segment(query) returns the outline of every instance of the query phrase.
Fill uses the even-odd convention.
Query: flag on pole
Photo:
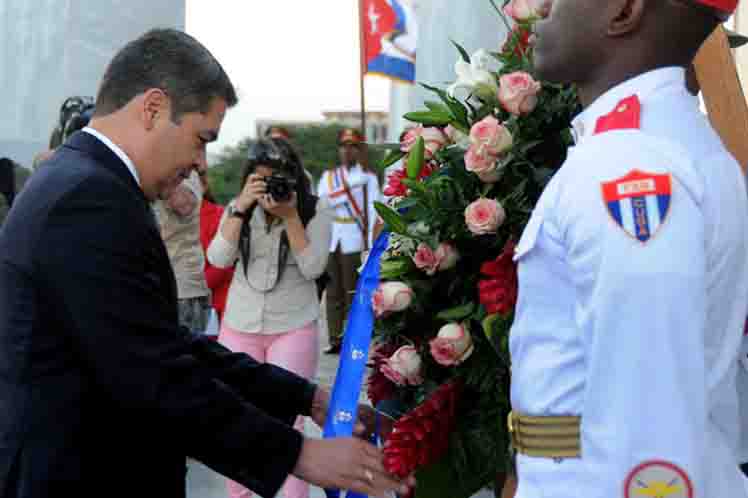
[[[413,0],[360,0],[363,2],[361,10],[361,25],[364,32],[362,37],[363,43],[362,52],[366,62],[364,74],[377,74],[412,84],[415,80],[415,62],[418,32],[417,22],[413,6]]]

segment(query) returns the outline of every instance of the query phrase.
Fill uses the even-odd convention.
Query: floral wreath
[[[492,482],[497,474],[511,470],[510,440],[505,421],[510,408],[509,395],[510,365],[508,337],[517,298],[517,275],[513,255],[515,246],[545,185],[563,162],[572,139],[569,123],[580,109],[574,88],[538,81],[532,76],[533,24],[548,12],[548,0],[511,0],[500,9],[491,1],[510,32],[502,48],[496,53],[479,50],[471,56],[455,42],[461,57],[455,65],[457,80],[445,90],[426,85],[439,99],[425,103],[426,110],[406,114],[405,119],[418,124],[406,132],[398,150],[390,152],[380,165],[384,169],[402,159],[403,165],[389,175],[384,193],[391,199],[376,206],[390,233],[388,246],[380,261],[380,284],[372,299],[375,316],[374,341],[367,390],[371,402],[397,419],[385,443],[385,465],[390,472],[403,477],[417,471],[419,497],[442,496],[465,497]]]

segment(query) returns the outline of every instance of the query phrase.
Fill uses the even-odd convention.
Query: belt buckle
[[[521,452],[521,445],[519,435],[519,431],[518,422],[516,414],[512,411],[510,411],[507,417],[507,422],[510,439],[513,449],[515,453]]]

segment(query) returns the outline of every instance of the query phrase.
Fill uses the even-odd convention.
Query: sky
[[[209,152],[214,154],[248,136],[254,135],[254,119],[316,120],[322,118],[321,111],[359,110],[359,73],[358,2],[354,0],[320,0],[313,2],[298,0],[187,0],[186,30],[204,44],[221,63],[238,90],[240,101],[226,116],[217,142],[209,146]],[[366,77],[366,94],[368,110],[386,110],[389,105],[389,81],[375,77]]]

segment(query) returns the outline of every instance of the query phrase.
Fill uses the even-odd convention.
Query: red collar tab
[[[738,0],[697,0],[697,2],[709,7],[722,11],[726,13],[731,14],[737,9]]]
[[[633,95],[619,102],[614,110],[610,113],[599,118],[596,123],[594,134],[598,134],[613,130],[640,129],[641,104],[637,96]]]

